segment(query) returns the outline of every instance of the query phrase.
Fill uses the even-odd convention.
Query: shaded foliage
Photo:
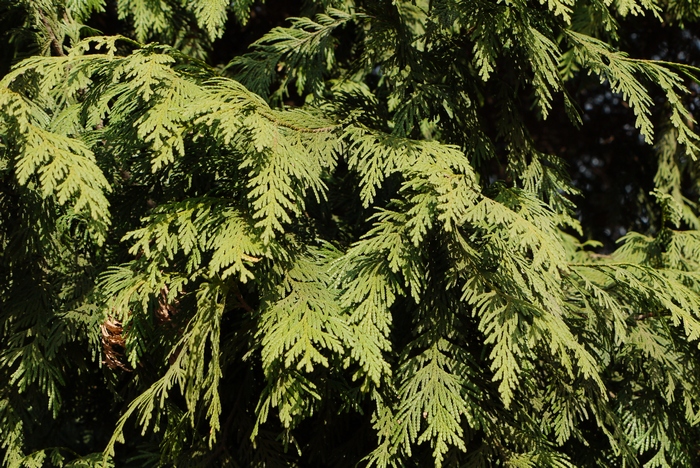
[[[693,466],[698,463],[700,299],[696,114],[698,81],[697,1],[668,1],[428,2],[325,0],[302,2],[99,0],[0,1],[1,49],[0,116],[0,453],[7,466],[630,466]]]

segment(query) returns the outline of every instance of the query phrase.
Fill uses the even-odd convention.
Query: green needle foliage
[[[305,2],[283,26],[271,25],[247,50],[221,62],[215,53],[271,6],[250,1],[62,0],[0,0],[3,48],[0,88],[0,456],[7,467],[169,466],[450,467],[687,467],[700,465],[700,277],[700,144],[690,103],[700,81],[700,69],[685,63],[635,56],[623,49],[629,28],[643,21],[674,30],[698,24],[700,5],[696,0],[403,1],[323,0]],[[656,174],[640,200],[649,222],[646,230],[630,231],[612,248],[597,242],[578,207],[580,191],[564,156],[542,144],[541,128],[566,114],[573,129],[590,120],[579,91],[598,87],[622,100],[640,143],[636,148]],[[99,31],[111,21],[118,35]]]

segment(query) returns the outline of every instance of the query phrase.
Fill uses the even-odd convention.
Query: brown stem
[[[252,313],[253,311],[252,307],[249,306],[243,297],[237,285],[235,287],[235,295],[241,308],[242,308],[247,312]]]
[[[54,49],[56,53],[60,56],[65,56],[64,52],[61,45],[43,10],[39,9],[39,15],[42,22],[45,27],[50,38]]]

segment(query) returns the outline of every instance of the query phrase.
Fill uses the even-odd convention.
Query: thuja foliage
[[[622,46],[636,23],[681,30],[700,20],[697,0],[402,1],[322,0],[289,7],[297,13],[221,63],[233,34],[273,7],[249,1],[59,0],[1,1],[4,65],[15,62],[0,81],[0,451],[4,466],[249,466],[680,467],[700,464],[700,221],[697,202],[700,144],[689,102],[700,72],[690,64],[629,55]],[[652,187],[639,196],[649,221],[645,232],[629,231],[612,250],[590,237],[572,169],[556,149],[544,150],[540,130],[554,120],[563,133],[594,125],[579,92],[596,85],[620,99],[642,145],[632,148],[654,168]]]

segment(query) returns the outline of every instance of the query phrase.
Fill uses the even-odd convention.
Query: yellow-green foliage
[[[309,2],[318,14],[290,19],[287,27],[275,27],[224,68],[207,65],[210,50],[231,20],[247,23],[252,1],[46,0],[21,2],[28,30],[35,31],[36,54],[19,62],[0,81],[0,208],[11,215],[0,217],[0,453],[6,466],[117,466],[126,462],[152,466],[499,466],[528,467],[617,466],[674,467],[698,464],[700,408],[700,239],[697,203],[682,185],[694,177],[699,138],[683,96],[700,71],[687,65],[631,57],[615,47],[619,22],[640,14],[673,22],[697,20],[697,1],[335,1]],[[594,75],[627,103],[640,133],[657,151],[653,209],[659,213],[653,233],[628,233],[611,254],[594,254],[595,241],[585,242],[564,161],[537,148],[526,119],[547,118],[560,99],[575,124],[583,120],[567,84],[585,74]],[[90,439],[95,453],[81,453],[31,434],[37,421],[82,421],[103,414],[106,437]],[[104,36],[81,24],[110,7],[129,25],[122,36]],[[117,370],[101,365],[107,323],[118,323],[123,342]],[[74,383],[109,397],[101,402],[67,393]],[[349,439],[342,454],[334,459],[331,438]],[[500,153],[502,180],[487,178]],[[658,114],[651,90],[664,98],[665,113]],[[528,114],[517,102],[524,91],[530,102]],[[495,131],[486,120],[496,114]]]

